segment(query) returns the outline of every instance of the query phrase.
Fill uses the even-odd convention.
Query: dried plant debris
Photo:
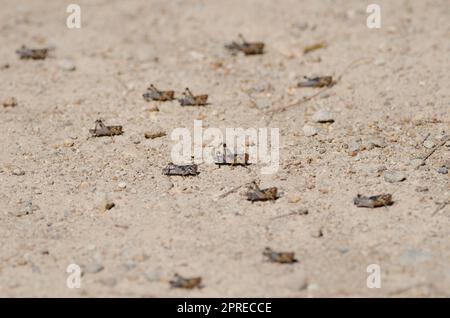
[[[320,49],[325,48],[327,47],[327,43],[325,41],[321,41],[323,42],[316,43],[305,47],[303,51],[304,54],[307,54],[316,50]]]
[[[182,288],[186,289],[201,288],[202,279],[201,277],[185,278],[176,273],[175,273],[173,278],[169,282],[171,287],[174,288]]]
[[[373,208],[390,206],[394,203],[392,199],[392,195],[390,194],[382,194],[368,197],[358,194],[354,199],[354,204],[358,207]]]
[[[263,54],[265,45],[263,42],[247,42],[241,34],[239,34],[239,36],[241,43],[239,43],[234,41],[231,43],[224,46],[229,50],[235,55],[239,52],[243,52],[246,55],[254,55]]]
[[[163,174],[169,176],[195,176],[199,174],[198,170],[198,166],[196,164],[186,165],[178,165],[171,163],[169,163],[163,170]]]
[[[123,131],[122,126],[106,126],[103,122],[102,120],[96,120],[95,123],[95,127],[94,129],[90,129],[89,131],[92,137],[100,137],[109,136],[122,135]]]
[[[253,182],[249,187],[249,188],[246,195],[247,195],[247,200],[252,202],[252,203],[256,201],[274,201],[278,199],[279,198],[277,194],[279,190],[275,187],[271,187],[266,189],[260,189],[256,182]]]
[[[15,52],[19,55],[20,59],[24,59],[41,60],[46,59],[50,50],[49,48],[36,49],[32,49],[25,47],[27,46],[23,46]]]
[[[173,90],[163,91],[158,90],[152,83],[147,89],[147,91],[143,94],[143,98],[147,101],[170,101],[174,100],[174,96],[175,92]]]
[[[271,262],[285,264],[292,264],[298,262],[295,258],[295,253],[293,252],[277,252],[268,247],[266,247],[263,252],[263,255]]]
[[[225,143],[224,145],[223,143],[223,149],[222,153],[217,154],[215,157],[214,163],[219,166],[223,165],[236,166],[246,166],[250,164],[249,161],[249,154],[247,153],[241,154],[233,153],[228,150]]]
[[[305,76],[305,81],[299,82],[297,86],[302,88],[306,87],[319,88],[326,87],[330,87],[332,86],[337,82],[333,81],[333,80],[332,76],[311,77],[311,78]]]
[[[183,97],[178,100],[181,106],[203,106],[207,105],[208,94],[194,96],[189,89],[190,88],[186,88],[182,95],[182,96]]]

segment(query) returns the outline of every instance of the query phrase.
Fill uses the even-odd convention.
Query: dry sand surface
[[[68,1],[46,0],[2,0],[0,14],[0,103],[13,96],[18,101],[15,107],[0,106],[0,296],[66,297],[93,296],[243,297],[450,296],[450,203],[449,173],[445,174],[445,166],[450,167],[450,142],[442,142],[450,132],[450,9],[449,0],[381,1],[382,23],[380,30],[366,27],[366,3],[362,1],[264,1],[258,0],[196,1],[80,0],[82,29],[67,29],[66,24]],[[193,129],[194,119],[203,119],[203,127],[276,127],[280,129],[280,168],[275,174],[263,175],[258,164],[242,167],[220,167],[200,163],[198,177],[166,177],[160,172],[171,160],[171,131],[179,126]],[[177,96],[188,86],[197,94],[209,93],[209,105],[202,107],[181,107],[177,101],[163,103],[147,102],[141,97],[150,83],[164,89],[175,89]],[[276,202],[248,202],[245,197],[245,186],[223,198],[219,195],[256,179],[264,187],[277,186],[281,196]],[[236,39],[240,32],[250,41],[265,41],[265,55],[231,55],[223,45]],[[361,62],[346,70],[336,85],[326,90],[295,87],[304,76],[321,75],[338,76],[355,60]],[[393,193],[394,205],[375,209],[357,208],[352,201],[357,194]],[[111,125],[123,125],[123,136],[89,138],[89,131],[99,117]],[[202,276],[204,288],[189,290],[170,288],[168,282],[175,272],[187,277]],[[15,52],[22,45],[54,48],[46,60],[20,60]],[[262,253],[267,245],[275,250],[296,252],[297,264],[267,263]],[[81,289],[68,289],[66,267],[73,262],[83,269]],[[367,288],[367,265],[380,264],[382,286],[378,289]],[[334,123],[316,123],[314,113],[327,110]],[[282,111],[272,111],[320,91],[315,98]],[[304,55],[304,47],[325,40],[328,46]],[[163,131],[167,135],[149,140],[143,137],[147,131]],[[434,148],[435,152],[420,166],[420,159]],[[105,212],[106,202],[116,205]],[[316,130],[314,137],[304,134]]]

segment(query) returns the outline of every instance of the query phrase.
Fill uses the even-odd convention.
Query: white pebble
[[[316,112],[315,112],[312,118],[315,122],[321,123],[334,122],[334,120],[331,113],[325,110],[320,110]]]
[[[310,137],[318,134],[318,129],[310,125],[304,125],[302,131],[303,129],[303,133],[306,137]]]

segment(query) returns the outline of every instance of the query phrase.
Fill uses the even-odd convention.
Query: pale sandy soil
[[[10,65],[0,69],[0,102],[13,95],[19,103],[15,108],[0,106],[0,296],[169,296],[219,296],[330,297],[355,296],[450,296],[450,204],[433,215],[439,205],[450,199],[449,175],[436,172],[450,159],[450,142],[441,147],[417,170],[413,165],[450,130],[450,8],[448,0],[382,1],[382,29],[370,31],[366,26],[366,3],[359,1],[229,1],[78,1],[82,10],[82,29],[72,31],[65,26],[67,1],[32,0],[2,0],[0,14],[0,63]],[[160,172],[170,160],[171,132],[175,127],[193,127],[193,119],[203,119],[204,127],[279,127],[281,136],[280,169],[275,175],[261,175],[258,164],[246,169],[200,165],[200,176],[189,178],[168,178]],[[151,111],[155,104],[143,101],[142,94],[150,83],[181,92],[187,85],[196,93],[209,93],[211,105],[204,107],[181,108],[176,101],[158,105],[160,111]],[[370,59],[345,73],[337,85],[313,100],[274,115],[269,122],[269,111],[295,101],[317,90],[294,88],[303,75],[339,75],[349,63],[360,58]],[[249,203],[240,191],[218,200],[219,194],[258,178],[263,186],[277,186],[283,197],[275,202]],[[238,33],[267,44],[266,54],[259,56],[231,56],[222,45],[235,39]],[[361,209],[352,204],[356,193],[368,194],[393,193],[395,204],[389,208]],[[87,138],[96,118],[103,118],[107,124],[122,124],[126,133],[116,138]],[[34,47],[55,46],[51,57],[43,61],[20,61],[14,51],[23,44]],[[167,281],[176,272],[186,276],[203,276],[204,288],[190,291],[169,288]],[[296,253],[299,262],[293,265],[266,263],[261,253],[265,246]],[[86,269],[80,290],[66,288],[66,267],[73,262]],[[382,289],[366,288],[366,267],[373,263],[381,265]],[[332,125],[313,123],[312,116],[319,108],[330,111],[335,121]],[[362,150],[352,157],[351,149],[382,136],[386,147]],[[388,183],[382,169],[402,171],[408,178],[404,182]],[[329,47],[304,55],[304,46],[326,40]],[[143,135],[156,126],[169,135],[151,140]],[[305,137],[302,128],[306,123],[319,128],[318,136]],[[71,59],[77,68],[72,72],[62,70],[60,64],[63,59]],[[105,195],[116,204],[107,212],[101,211]],[[273,218],[307,208],[308,214]]]

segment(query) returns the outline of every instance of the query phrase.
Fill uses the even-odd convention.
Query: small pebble
[[[309,212],[307,208],[303,207],[300,208],[294,211],[295,214],[300,215],[308,215]]]
[[[315,238],[319,238],[323,236],[323,232],[321,227],[317,227],[319,228],[315,228],[310,231],[311,236]]]
[[[368,139],[366,143],[366,148],[369,150],[375,148],[373,147],[384,148],[386,147],[386,142],[384,138],[382,137],[372,137]]]
[[[271,83],[267,81],[261,81],[250,88],[250,93],[254,92],[258,93],[262,93],[262,92],[270,90],[272,87]]]
[[[21,176],[25,175],[25,171],[20,168],[15,168],[12,172],[13,175],[17,176]]]
[[[312,118],[314,122],[323,123],[334,122],[334,120],[331,113],[325,110],[320,110],[316,112],[315,112]]]
[[[301,199],[301,195],[299,194],[293,194],[289,196],[289,203],[296,203],[300,201]]]
[[[261,109],[265,109],[270,107],[271,105],[271,103],[269,99],[259,99],[261,100],[257,100],[256,103],[257,108]]]
[[[438,173],[443,174],[448,174],[448,170],[447,166],[444,166],[440,167],[437,171]]]
[[[118,183],[118,188],[123,190],[124,189],[128,186],[127,185],[125,182],[122,182]]]
[[[7,98],[3,100],[2,105],[5,107],[13,107],[17,106],[18,103],[16,98],[14,97],[7,97]]]
[[[428,187],[423,186],[419,186],[415,188],[416,192],[425,192],[429,191]]]
[[[405,180],[406,180],[406,174],[402,172],[393,170],[389,170],[391,171],[385,171],[384,174],[384,180],[387,182],[392,183],[401,182]]]
[[[318,134],[318,129],[312,126],[308,125],[304,125],[303,128],[303,133],[306,137],[310,137],[314,136]]]
[[[416,158],[417,159],[412,159],[410,162],[410,163],[415,169],[419,168],[419,167],[424,165],[424,163],[422,159]]]
[[[58,61],[58,66],[61,70],[69,72],[73,71],[77,68],[76,67],[74,63],[74,62],[68,59],[65,59]]]
[[[64,146],[68,148],[72,147],[74,144],[73,140],[69,139],[65,139],[64,142]]]
[[[157,105],[153,104],[151,105],[147,108],[147,111],[152,112],[159,112],[159,109]]]
[[[423,142],[423,146],[428,149],[432,149],[435,145],[435,144],[432,140],[428,139]]]
[[[115,203],[113,202],[107,202],[105,205],[105,210],[109,210],[113,208],[115,205]]]

